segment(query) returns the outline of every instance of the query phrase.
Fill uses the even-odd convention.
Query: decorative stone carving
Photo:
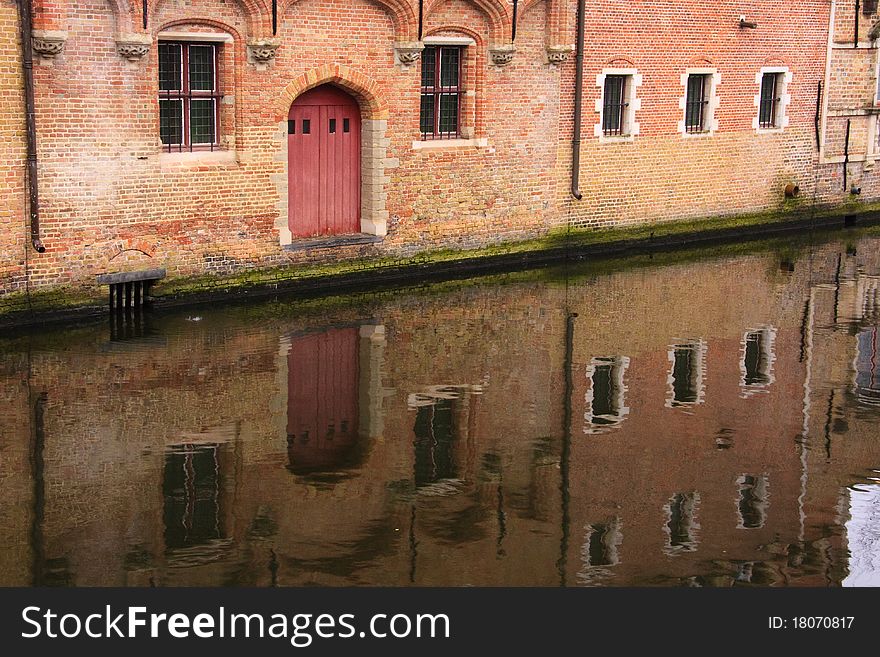
[[[125,34],[116,39],[117,51],[122,57],[131,62],[137,62],[149,53],[152,42],[150,35],[141,34]]]
[[[394,49],[396,62],[402,66],[407,67],[418,61],[424,48],[424,43],[418,42],[401,42],[395,43]]]
[[[248,42],[248,59],[259,68],[265,68],[271,61],[275,59],[277,51],[280,45],[279,41],[272,39],[255,39]]]
[[[516,47],[512,44],[507,44],[490,48],[489,51],[490,58],[492,65],[499,67],[503,67],[511,63],[516,52]]]
[[[548,45],[546,48],[546,55],[547,63],[551,65],[560,65],[568,60],[573,50],[573,47],[569,45]]]
[[[34,52],[38,55],[40,59],[46,62],[51,62],[55,57],[63,52],[64,46],[67,39],[67,32],[63,31],[34,30],[32,34],[32,44]]]

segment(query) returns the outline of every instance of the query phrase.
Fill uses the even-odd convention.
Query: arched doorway
[[[289,230],[294,238],[327,235],[361,233],[360,217],[361,198],[361,115],[358,103],[351,95],[330,83],[306,91],[293,102],[288,115],[288,218]]]

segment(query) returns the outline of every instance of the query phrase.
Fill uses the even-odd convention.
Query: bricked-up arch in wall
[[[489,25],[489,32],[488,39],[491,45],[500,45],[510,43],[512,32],[512,14],[501,0],[462,0],[463,2],[473,5],[487,17]],[[426,24],[435,11],[448,1],[446,0],[427,0],[424,9],[424,20]]]
[[[247,28],[247,37],[262,37],[271,36],[271,0],[233,0],[234,4],[238,5],[244,16]],[[170,0],[148,0],[148,18],[154,15]],[[138,7],[136,8],[137,22],[136,28],[141,31],[142,26],[140,10],[142,3],[134,2]],[[190,10],[194,9],[204,13],[211,6],[199,6],[187,9]],[[125,2],[128,0],[110,0],[118,2]]]
[[[277,136],[279,152],[276,161],[288,162],[287,143],[287,122],[291,105],[304,92],[324,84],[333,84],[340,87],[352,95],[358,102],[361,112],[361,233],[382,236],[386,235],[388,215],[384,185],[388,161],[386,132],[389,108],[384,92],[377,82],[362,72],[340,64],[325,64],[302,74],[288,84],[275,101],[274,114],[278,127]],[[275,225],[282,245],[290,244],[293,238],[288,225],[288,170],[273,177],[276,184],[279,213]]]
[[[569,14],[566,10],[567,5],[565,0],[525,0],[519,11],[519,17],[526,15],[528,11],[540,3],[545,2],[547,6],[545,36],[547,45],[565,45],[574,40],[574,35],[569,35]]]
[[[392,21],[396,42],[410,42],[418,39],[418,17],[413,5],[409,0],[366,0],[384,9],[388,14]],[[289,8],[301,0],[278,0],[278,13],[279,21],[285,16]]]

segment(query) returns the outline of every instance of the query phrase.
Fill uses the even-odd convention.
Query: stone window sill
[[[485,148],[489,146],[487,138],[476,138],[474,139],[441,139],[418,141],[413,141],[412,146],[413,150],[418,151],[426,151],[445,150],[459,148]]]
[[[238,162],[236,151],[232,150],[217,150],[213,151],[171,152],[161,152],[159,156],[160,166],[165,167],[173,168],[193,166],[200,166],[214,164],[237,164]]]

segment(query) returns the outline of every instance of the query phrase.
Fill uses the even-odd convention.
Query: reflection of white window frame
[[[676,493],[685,497],[686,525],[686,532],[689,540],[678,545],[673,545],[670,525],[672,521],[672,507],[675,501],[674,495],[664,507],[665,521],[663,527],[667,539],[663,550],[669,557],[685,552],[692,552],[696,550],[698,545],[698,535],[700,527],[698,517],[700,502],[700,495],[696,490],[684,493]]]
[[[603,433],[623,422],[631,410],[625,404],[627,389],[624,376],[631,360],[627,356],[593,358],[585,373],[588,384],[588,388],[585,397],[584,427],[583,432],[587,434],[596,434]],[[611,366],[612,379],[615,395],[615,412],[611,414],[593,415],[593,409],[595,396],[594,385],[594,376],[598,366]]]
[[[708,347],[705,341],[701,339],[694,340],[676,340],[670,347],[668,354],[670,367],[667,379],[668,393],[665,407],[674,408],[688,408],[701,404],[705,401],[706,355]],[[696,352],[695,361],[697,365],[695,369],[693,385],[697,398],[693,401],[681,401],[675,399],[675,351],[689,349]]]
[[[623,538],[621,517],[616,516],[607,519],[602,523],[585,524],[584,529],[584,538],[581,548],[581,555],[582,567],[578,574],[578,581],[583,584],[594,583],[611,575],[610,569],[620,563],[619,550]],[[602,542],[607,563],[597,565],[592,563],[590,552],[591,543],[598,530],[596,525],[605,526],[604,536],[600,538]]]
[[[769,504],[769,482],[767,474],[756,475],[744,474],[737,477],[737,494],[735,502],[738,520],[737,529],[758,529],[763,527],[766,523],[767,511]],[[749,486],[746,482],[746,477],[753,477],[756,481],[755,485],[750,487],[755,491],[755,496],[759,501],[756,508],[759,511],[761,520],[757,527],[746,527],[744,519],[740,508],[740,503],[744,492]]]
[[[740,378],[741,397],[745,398],[760,392],[768,392],[769,387],[775,382],[774,366],[775,362],[775,343],[777,330],[773,327],[763,327],[745,331],[741,344],[740,363],[741,380]],[[747,349],[750,336],[756,334],[761,334],[761,354],[766,365],[763,374],[768,380],[763,383],[747,383],[746,379],[748,375],[746,364]]]

